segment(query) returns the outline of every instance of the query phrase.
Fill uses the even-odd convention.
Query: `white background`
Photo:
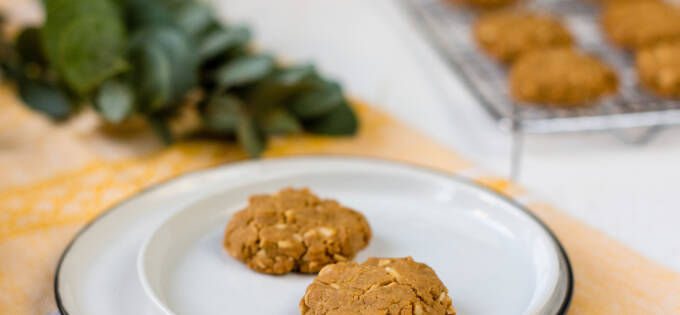
[[[440,60],[393,0],[211,0],[218,8],[217,13],[231,22],[249,23],[254,29],[258,45],[264,50],[269,50],[290,61],[299,62],[310,61],[316,63],[325,74],[340,80],[351,94],[368,101],[491,171],[504,175],[508,174],[510,141],[507,135],[499,131],[477,102]],[[624,144],[611,133],[584,133],[527,137],[520,183],[528,187],[537,195],[584,222],[606,233],[656,261],[680,271],[680,128],[664,131],[650,143],[642,146]]]

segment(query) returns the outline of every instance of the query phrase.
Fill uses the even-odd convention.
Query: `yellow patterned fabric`
[[[83,225],[109,207],[147,187],[190,171],[244,159],[244,153],[234,145],[215,142],[186,142],[163,149],[146,130],[139,130],[138,136],[113,134],[90,112],[61,125],[55,125],[22,107],[8,87],[0,87],[0,314],[42,314],[55,310],[53,295],[53,277],[58,257],[68,242]],[[534,199],[523,189],[501,178],[485,174],[457,155],[393,119],[367,106],[356,104],[362,126],[358,136],[351,138],[330,138],[299,135],[274,139],[265,157],[272,157],[311,154],[342,154],[392,159],[465,175],[506,194],[524,201],[534,213],[546,222],[564,244],[573,265],[576,282],[570,314],[680,314],[680,275],[645,258],[599,232]]]

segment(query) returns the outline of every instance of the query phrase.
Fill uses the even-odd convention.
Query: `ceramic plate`
[[[338,157],[305,157],[238,163],[186,175],[145,191],[107,211],[81,231],[64,252],[55,277],[55,291],[59,309],[65,314],[299,314],[297,306],[313,276],[296,274],[273,276],[256,273],[229,256],[221,247],[222,233],[231,215],[245,205],[249,195],[261,193],[271,193],[286,187],[308,187],[320,196],[334,199],[365,214],[373,231],[372,241],[354,260],[362,261],[371,256],[388,257],[410,256],[431,266],[449,289],[458,314],[559,314],[565,312],[571,297],[572,277],[567,257],[559,243],[548,229],[520,205],[484,188],[456,176],[403,164],[378,160]]]

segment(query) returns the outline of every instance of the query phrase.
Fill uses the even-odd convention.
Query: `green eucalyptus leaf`
[[[236,130],[236,136],[239,142],[250,157],[259,157],[266,147],[266,138],[263,134],[257,127],[257,126],[251,117],[245,113],[242,113],[239,118]]]
[[[294,133],[302,131],[302,127],[296,118],[285,110],[281,108],[277,108],[267,113],[257,120],[259,124],[265,133],[272,134],[279,134]]]
[[[314,89],[301,93],[289,106],[290,111],[296,116],[302,119],[308,119],[320,116],[345,103],[345,99],[340,85],[334,82],[324,82]]]
[[[262,79],[274,70],[275,63],[273,57],[266,55],[257,55],[255,56],[246,56],[238,58],[219,68],[216,72],[215,78],[219,87],[224,88],[228,88],[234,86],[238,86],[253,83]]]
[[[8,60],[4,60],[0,59],[0,81],[5,80],[18,81],[20,78],[25,76],[19,66],[13,63]]]
[[[53,22],[63,23],[68,22],[69,18],[86,13],[90,13],[98,15],[103,15],[110,14],[110,10],[116,7],[121,0],[113,1],[103,1],[95,0],[91,1],[81,0],[43,0],[42,2],[50,18],[57,18]]]
[[[3,38],[0,32],[0,81],[5,80],[9,80],[17,82],[21,80],[27,78],[24,69],[25,65],[22,65],[19,57],[16,52],[14,45]]]
[[[178,26],[191,36],[195,36],[206,31],[209,27],[215,23],[215,20],[212,13],[213,9],[207,4],[203,3],[190,2],[181,6],[175,13]]]
[[[178,10],[188,3],[194,3],[197,1],[191,0],[152,0],[163,6],[169,10],[174,12]],[[145,1],[150,1],[148,0],[142,0]]]
[[[344,102],[343,106],[339,106],[328,112],[323,116],[304,122],[305,130],[313,133],[337,136],[352,135],[356,133],[358,128],[358,121],[354,112],[348,104]]]
[[[125,30],[116,6],[109,0],[51,0],[46,2],[47,17],[42,32],[42,38],[43,46],[50,62],[62,75],[71,88],[82,95],[88,93],[95,87],[107,79],[125,70],[127,65],[122,55],[126,47]]]
[[[15,44],[16,50],[23,63],[35,63],[41,66],[46,65],[47,61],[43,51],[41,40],[40,29],[36,27],[28,27],[23,29],[17,37]]]
[[[35,110],[45,113],[51,117],[51,118],[59,120],[67,118],[73,112],[73,107],[68,97],[62,90],[55,86],[47,83],[25,80],[19,81],[19,94],[22,99],[27,105]]]
[[[58,67],[59,55],[59,48],[62,37],[66,28],[70,27],[70,24],[83,17],[102,17],[106,19],[114,18],[118,18],[119,16],[115,6],[110,0],[95,0],[91,1],[81,0],[43,0],[46,15],[44,24],[41,29],[41,37],[43,49],[45,54],[54,67]]]
[[[206,103],[202,113],[205,126],[210,130],[225,133],[233,133],[237,128],[239,120],[242,115],[242,111],[243,103],[236,97],[229,95],[220,95],[212,98]]]
[[[131,57],[134,67],[134,74],[133,79],[136,90],[136,100],[139,105],[139,108],[146,112],[156,112],[164,109],[168,107],[172,91],[172,64],[170,59],[161,48],[156,45],[150,44],[137,48],[134,52]]]
[[[271,108],[285,105],[298,93],[303,91],[316,81],[317,75],[313,66],[305,65],[300,66],[294,66],[289,68],[278,70],[268,77],[260,81],[251,88],[248,93],[248,102],[255,112],[265,111]]]
[[[132,88],[128,85],[117,80],[109,80],[102,85],[95,96],[94,105],[104,118],[108,121],[113,123],[117,123],[121,122],[131,115],[134,109],[134,93]]]
[[[90,1],[84,0],[43,0],[46,15],[44,24],[42,28],[42,40],[50,59],[55,59],[57,50],[60,35],[65,27],[71,22],[83,16],[95,16],[108,18],[118,16],[117,6],[109,0],[94,0]]]
[[[177,27],[169,26],[158,26],[145,28],[136,33],[133,38],[130,45],[133,51],[140,47],[153,45],[159,48],[167,57],[170,62],[171,68],[170,76],[172,87],[168,101],[172,103],[176,103],[180,101],[190,89],[196,85],[197,79],[198,62],[195,53],[192,49],[192,45],[188,36]]]
[[[148,123],[152,130],[164,143],[168,145],[174,143],[174,138],[166,120],[163,116],[156,116],[152,115],[147,118]]]
[[[153,0],[119,0],[121,8],[123,8],[126,26],[131,30],[152,26],[169,25],[173,25],[175,22],[172,13],[168,8],[157,1]]]
[[[281,71],[275,75],[274,79],[282,85],[289,86],[294,86],[299,85],[308,80],[316,76],[316,70],[314,66],[310,64],[304,64],[292,66]]]
[[[198,45],[198,54],[201,60],[208,60],[228,51],[247,44],[251,37],[251,32],[247,27],[241,26],[236,26],[225,29],[219,28],[207,33],[200,41]]]
[[[72,24],[66,29],[59,47],[60,71],[71,87],[81,94],[85,94],[107,79],[126,70],[127,64],[121,55],[124,45],[122,30],[114,19],[98,19],[93,17],[80,19]]]
[[[268,77],[259,82],[252,88],[248,94],[248,103],[258,111],[265,110],[269,108],[285,105],[293,96],[305,89],[316,80],[317,75],[313,66],[307,65],[295,66],[277,71]]]

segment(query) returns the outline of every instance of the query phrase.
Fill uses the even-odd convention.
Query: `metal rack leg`
[[[520,175],[522,158],[524,137],[523,133],[521,131],[520,120],[521,116],[516,105],[512,109],[511,134],[511,140],[510,175],[510,179],[514,181],[518,181]]]
[[[510,169],[510,179],[514,181],[518,181],[520,176],[522,159],[523,147],[523,141],[524,143],[523,135],[517,128],[513,127],[511,138],[511,146]]]

